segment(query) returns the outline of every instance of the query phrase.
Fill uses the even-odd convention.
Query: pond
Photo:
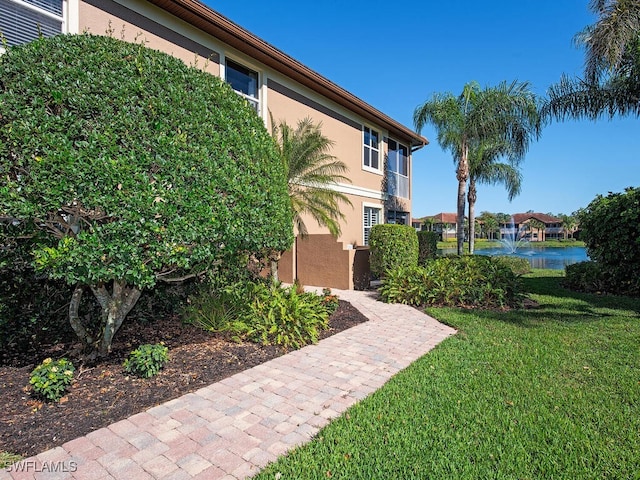
[[[526,258],[533,268],[562,270],[568,265],[588,260],[588,256],[584,247],[538,247],[526,245],[517,249],[516,253],[510,254],[517,257]],[[498,255],[507,255],[507,249],[500,247],[495,247],[491,248],[481,249],[475,251],[476,254],[487,255],[491,256]],[[437,250],[439,254],[457,253],[455,248],[453,249],[445,249]]]

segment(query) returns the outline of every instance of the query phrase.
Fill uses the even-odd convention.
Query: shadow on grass
[[[640,298],[607,294],[596,294],[579,292],[571,290],[562,285],[563,277],[551,276],[538,276],[534,277],[522,277],[524,290],[528,294],[551,296],[560,299],[568,299],[576,303],[581,302],[595,308],[603,309],[630,310],[640,314]],[[556,305],[548,304],[544,306],[558,307]]]
[[[457,315],[461,318],[469,316],[489,322],[497,320],[524,328],[543,328],[550,323],[563,324],[588,323],[603,321],[613,318],[618,319],[627,318],[632,321],[640,320],[640,298],[635,298],[619,296],[590,294],[572,291],[562,286],[563,278],[552,274],[546,275],[542,272],[535,276],[523,278],[523,288],[528,297],[532,298],[539,304],[532,308],[524,308],[505,311],[470,309],[455,309]],[[438,315],[438,308],[428,308],[427,313],[449,324],[444,318],[448,315]],[[454,320],[450,326],[460,328]]]

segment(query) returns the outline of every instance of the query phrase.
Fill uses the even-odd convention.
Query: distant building
[[[440,234],[441,240],[445,241],[457,238],[456,232],[457,232],[457,213],[444,213],[442,212],[435,215],[422,217],[412,220],[412,225],[418,230],[425,230],[438,232]]]
[[[522,238],[531,242],[550,240],[558,240],[564,238],[564,231],[562,223],[562,219],[547,214],[539,213],[515,213],[509,223],[499,223],[501,239],[512,237]]]

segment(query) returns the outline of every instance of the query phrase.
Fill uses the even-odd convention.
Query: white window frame
[[[363,241],[362,245],[368,246],[368,241],[370,234],[371,229],[374,225],[384,223],[384,214],[383,205],[379,204],[364,202],[362,209],[362,220],[363,230],[362,228],[363,235],[362,237]],[[367,217],[366,216],[367,210],[377,210],[377,221],[374,223],[370,221],[368,226]]]
[[[382,136],[379,130],[363,124],[362,133],[362,166],[363,170],[382,175],[384,159],[381,157],[380,146],[382,142]],[[375,148],[370,144],[365,143],[365,132],[367,129],[371,135],[372,132],[377,135],[377,148]],[[371,152],[377,152],[377,158],[378,168],[371,167]],[[366,156],[364,152],[369,151],[369,166],[365,162]]]
[[[255,110],[258,115],[262,117],[262,98],[263,94],[262,83],[262,76],[261,72],[253,67],[248,65],[244,62],[225,56],[224,61],[220,63],[224,65],[224,80],[227,81],[228,67],[228,62],[231,62],[251,72],[256,74],[256,90],[257,98],[238,90],[233,89],[237,94],[246,100]]]
[[[70,15],[69,8],[77,8],[77,0],[61,0],[61,14],[59,15],[43,8],[23,0],[4,0],[9,3],[14,4],[25,9],[56,21],[60,21],[60,33],[69,33],[69,17]],[[5,52],[4,47],[0,44],[0,54]],[[68,5],[71,1],[72,5]],[[75,15],[73,15],[74,19]]]
[[[387,169],[387,183],[388,181],[387,189],[391,188],[391,185],[395,186],[394,192],[387,191],[386,193],[393,194],[394,197],[409,199],[410,197],[410,184],[409,180],[410,164],[410,149],[404,144],[392,138],[386,138],[387,152],[386,161],[390,163]],[[400,160],[399,156],[391,157],[391,141],[397,146],[394,152],[399,152],[402,146],[406,152],[406,175],[400,172]],[[391,165],[394,165],[395,169],[391,168]]]

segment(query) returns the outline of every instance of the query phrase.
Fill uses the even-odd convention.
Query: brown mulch
[[[111,357],[94,367],[77,366],[75,380],[67,394],[59,403],[50,404],[42,402],[32,395],[28,386],[30,373],[38,362],[47,356],[58,358],[68,354],[72,345],[51,345],[43,348],[40,359],[7,358],[6,351],[0,369],[0,398],[2,402],[0,413],[0,451],[28,456],[37,454],[159,404],[180,396],[286,353],[282,349],[250,343],[235,343],[190,325],[183,325],[178,318],[158,319],[150,324],[125,324],[115,337]],[[162,342],[169,348],[170,361],[158,375],[150,379],[141,379],[123,372],[122,363],[129,352],[142,344]],[[322,339],[368,320],[360,312],[342,299],[338,309],[330,318],[330,328],[321,334]]]

